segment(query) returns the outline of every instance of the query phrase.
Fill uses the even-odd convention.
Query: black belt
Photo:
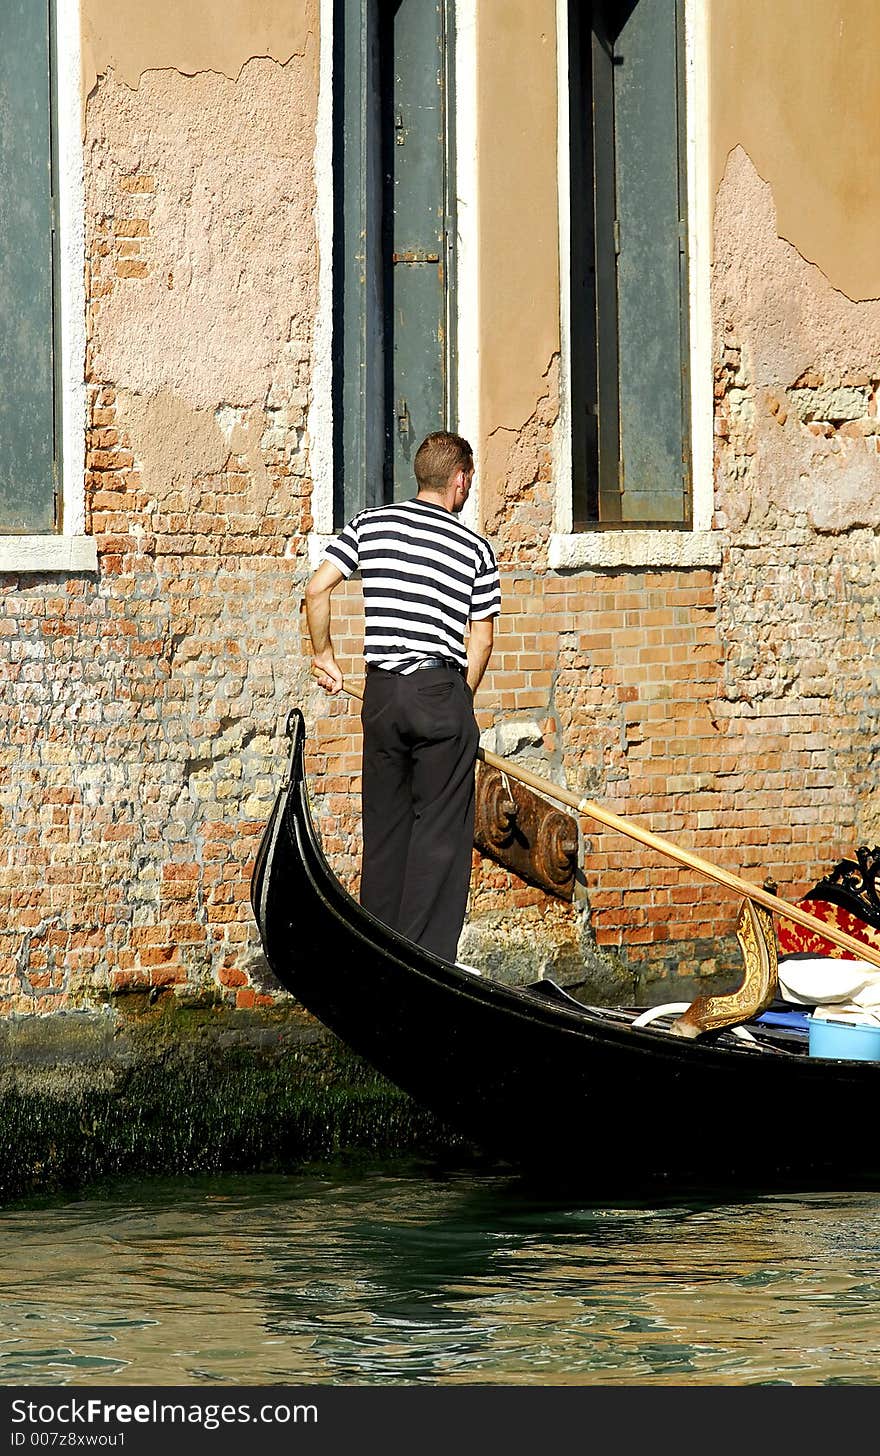
[[[439,656],[430,656],[422,659],[414,666],[391,668],[384,668],[377,664],[367,664],[367,673],[384,672],[399,675],[408,675],[414,671],[429,669],[449,669],[467,678],[467,669],[452,660]]]

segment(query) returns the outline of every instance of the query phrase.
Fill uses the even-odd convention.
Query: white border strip
[[[56,100],[58,135],[58,234],[60,294],[59,309],[59,376],[61,392],[61,535],[0,537],[0,570],[5,572],[92,571],[98,569],[95,539],[85,536],[85,438],[87,417],[85,375],[85,197],[83,163],[80,57],[80,17],[78,0],[57,0],[55,11],[56,33]]]
[[[478,41],[476,0],[455,0],[455,114],[454,118],[456,169],[456,241],[457,429],[471,444],[474,451],[476,471],[474,487],[462,513],[463,521],[477,529],[481,520],[480,501],[480,393],[479,190],[477,58]]]
[[[84,269],[85,265],[85,195],[83,170],[82,113],[80,62],[80,17],[78,0],[56,0],[57,103],[58,131],[60,267],[60,342],[62,397],[62,472],[63,534],[69,538],[83,534],[85,527],[85,479],[86,388],[84,379],[86,346]]]
[[[12,574],[46,572],[93,572],[97,570],[97,552],[95,538],[86,536],[47,536],[0,536],[0,573]]]
[[[710,191],[709,31],[708,0],[685,0],[686,123],[689,271],[691,427],[694,532],[711,530],[714,507],[714,407],[712,353],[711,270],[712,209]]]
[[[568,0],[556,0],[557,86],[557,146],[560,315],[560,386],[559,409],[554,435],[555,472],[559,484],[554,493],[553,531],[565,536],[572,531],[573,517],[572,484],[571,397],[571,291],[568,285],[571,270],[570,141],[570,100]]]
[[[551,535],[548,555],[548,567],[559,570],[574,570],[579,568],[650,567],[692,568],[719,566],[722,558],[722,537],[720,532],[710,531],[649,530],[598,531]]]
[[[333,467],[332,360],[333,269],[333,0],[320,0],[319,19],[319,84],[316,117],[316,138],[314,160],[316,199],[314,214],[318,261],[317,306],[314,331],[310,399],[307,420],[312,496],[313,531],[308,540],[309,556],[315,566],[324,541],[333,529]],[[289,554],[295,554],[296,542],[291,542]]]

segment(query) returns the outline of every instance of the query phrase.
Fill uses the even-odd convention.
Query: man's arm
[[[477,619],[471,622],[467,651],[468,665],[467,680],[473,694],[475,694],[483,677],[492,652],[494,636],[494,618]]]
[[[330,634],[331,592],[345,579],[342,572],[330,562],[326,560],[321,563],[308,582],[305,594],[306,619],[313,652],[312,664],[318,681],[328,694],[337,694],[343,687],[343,676],[334,655]]]

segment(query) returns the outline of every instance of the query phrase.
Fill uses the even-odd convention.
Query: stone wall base
[[[348,1050],[298,1007],[245,1011],[213,1006],[145,1003],[119,1009],[14,1017],[0,1024],[0,1200],[6,1203],[33,1195],[77,1193],[99,1182],[120,1177],[216,1173],[222,1171],[292,1172],[308,1161],[336,1158],[352,1152],[383,1155],[439,1153],[465,1144]]]

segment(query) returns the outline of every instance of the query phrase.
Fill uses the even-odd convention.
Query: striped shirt
[[[415,498],[362,511],[327,546],[323,555],[347,577],[359,568],[363,587],[365,619],[364,655],[367,663],[405,673],[415,671],[421,658],[440,655],[467,669],[464,633],[469,621],[491,618],[500,613],[500,580],[494,554],[488,542],[441,505]]]

